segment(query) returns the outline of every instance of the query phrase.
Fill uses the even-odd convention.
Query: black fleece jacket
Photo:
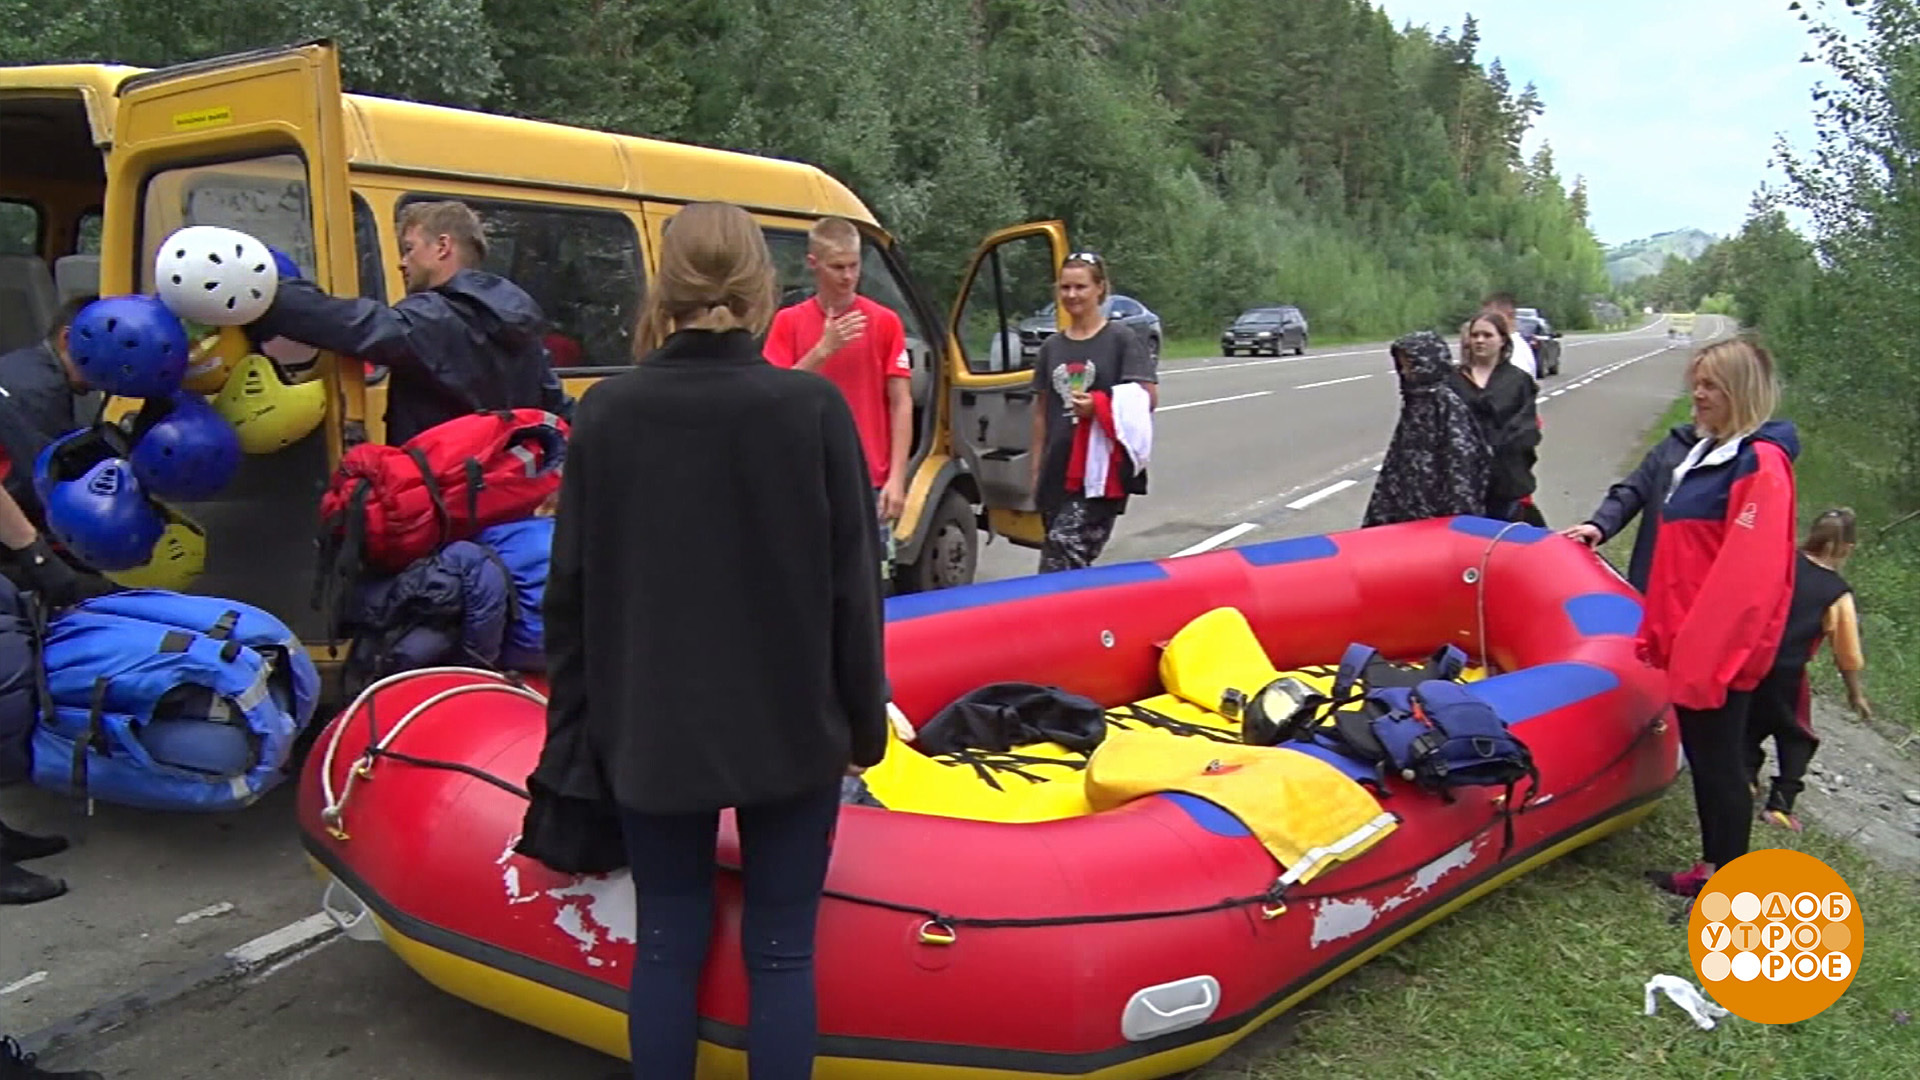
[[[1536,487],[1534,471],[1541,437],[1537,409],[1538,386],[1534,379],[1508,361],[1496,364],[1484,389],[1474,383],[1461,366],[1451,372],[1449,383],[1473,413],[1493,456],[1487,495],[1489,503],[1503,503],[1533,494]]]
[[[535,776],[548,789],[580,799],[610,795],[622,806],[645,813],[685,813],[778,800],[839,782],[849,764],[875,765],[886,747],[882,603],[879,589],[875,502],[852,414],[838,388],[820,376],[767,364],[748,332],[681,331],[629,371],[601,381],[580,398],[566,460],[543,610],[550,690],[548,742]]]

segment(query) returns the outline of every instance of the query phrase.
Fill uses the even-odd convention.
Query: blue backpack
[[[509,576],[514,595],[506,636],[500,655],[500,666],[509,671],[540,672],[545,670],[544,635],[542,607],[549,566],[555,518],[533,517],[522,520],[491,526],[477,534],[475,540],[493,551]]]
[[[248,806],[284,781],[295,741],[314,715],[319,678],[311,660],[286,625],[257,608],[228,600],[153,590],[132,590],[95,598],[68,609],[48,624],[41,653],[50,708],[33,734],[32,777],[35,784],[54,791],[154,810],[223,811]]]

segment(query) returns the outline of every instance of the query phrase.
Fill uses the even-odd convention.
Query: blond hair
[[[403,237],[409,230],[417,227],[428,240],[444,235],[453,240],[463,256],[463,263],[470,268],[479,266],[485,260],[487,245],[484,227],[478,215],[464,202],[450,200],[446,201],[408,203],[401,210],[398,221],[399,234]]]
[[[816,222],[808,231],[809,251],[816,256],[851,251],[859,251],[861,239],[857,229],[849,220],[839,217],[825,217]]]
[[[1725,389],[1729,399],[1731,430],[1712,434],[1722,437],[1751,435],[1770,419],[1778,406],[1779,392],[1773,359],[1765,348],[1750,340],[1736,338],[1708,345],[1697,352],[1687,363],[1686,374],[1689,383],[1702,371],[1711,376]]]
[[[664,228],[657,275],[644,297],[633,343],[636,359],[658,348],[679,324],[717,307],[730,311],[741,327],[760,335],[769,325],[776,303],[776,274],[762,231],[746,211],[727,202],[692,203],[672,217]]]
[[[1857,542],[1856,518],[1854,511],[1846,506],[1824,510],[1812,523],[1805,539],[1800,547],[1803,552],[1816,557],[1825,556],[1830,557],[1840,553],[1843,548],[1852,548]]]

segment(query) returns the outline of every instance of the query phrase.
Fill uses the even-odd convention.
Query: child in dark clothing
[[[1793,813],[1794,799],[1804,789],[1803,778],[1819,740],[1812,730],[1807,666],[1824,640],[1831,640],[1832,657],[1847,687],[1849,706],[1864,718],[1872,715],[1860,681],[1864,665],[1857,616],[1850,587],[1838,572],[1856,545],[1855,515],[1849,508],[1826,510],[1814,522],[1799,552],[1792,603],[1774,666],[1754,692],[1748,723],[1748,768],[1755,799],[1759,798],[1759,773],[1764,761],[1763,743],[1770,735],[1774,740],[1777,772],[1759,816],[1773,824],[1800,832],[1803,827]]]

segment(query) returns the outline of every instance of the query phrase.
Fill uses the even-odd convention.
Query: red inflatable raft
[[[1356,641],[1413,661],[1450,642],[1486,666],[1469,685],[1531,749],[1540,783],[1508,803],[1501,788],[1458,788],[1452,802],[1393,777],[1377,800],[1381,816],[1344,840],[1343,855],[1324,847],[1286,867],[1248,815],[1186,792],[1147,793],[1108,808],[1072,807],[1080,781],[1055,781],[985,785],[980,819],[912,800],[938,783],[873,784],[888,808],[843,808],[817,940],[821,1077],[1161,1077],[1202,1065],[1272,1018],[1396,942],[1518,875],[1643,817],[1678,772],[1677,740],[1658,675],[1634,658],[1638,595],[1588,549],[1535,527],[1463,517],[1272,542],[1181,558],[1008,580],[892,599],[886,648],[897,705],[918,725],[979,686],[1007,681],[1058,685],[1115,710],[1146,701],[1161,718],[1178,704],[1162,682],[1169,643],[1206,613],[1235,608],[1277,670],[1329,663]],[[540,694],[479,672],[447,671],[407,675],[380,685],[324,731],[304,773],[298,810],[306,849],[327,882],[326,907],[352,936],[378,939],[435,985],[486,1008],[617,1056],[626,1054],[624,1004],[634,933],[634,896],[625,875],[572,879],[512,853],[526,804],[519,794],[545,736]],[[744,1077],[745,979],[738,954],[738,875],[725,873],[703,996],[703,1076]],[[945,776],[986,777],[992,769],[924,759],[897,742],[874,778],[896,761]],[[730,815],[724,815],[718,860],[738,865]],[[1105,744],[1083,768],[1091,792]]]

